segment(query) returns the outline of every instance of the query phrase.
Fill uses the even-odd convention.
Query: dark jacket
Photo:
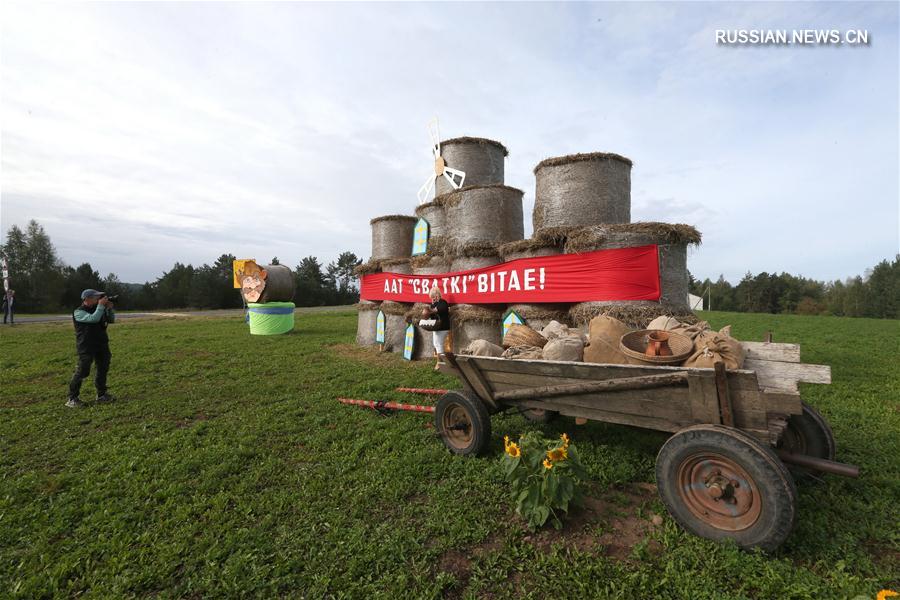
[[[93,354],[99,351],[108,349],[109,340],[106,329],[109,323],[114,322],[114,314],[112,310],[108,310],[99,304],[92,307],[82,305],[73,312],[73,320],[76,336],[76,349],[79,354]]]
[[[450,330],[450,324],[449,305],[445,300],[441,299],[431,304],[432,312],[436,314],[440,320],[440,326],[434,329],[438,331]]]

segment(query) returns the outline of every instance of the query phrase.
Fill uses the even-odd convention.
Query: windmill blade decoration
[[[432,144],[432,151],[434,158],[434,174],[430,175],[418,192],[419,205],[425,203],[432,191],[435,187],[437,178],[443,176],[450,184],[455,189],[460,189],[464,183],[465,177],[465,172],[447,166],[440,152],[440,139],[439,123],[436,117],[428,123],[428,129]]]

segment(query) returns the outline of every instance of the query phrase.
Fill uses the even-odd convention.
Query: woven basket
[[[547,339],[538,332],[526,325],[518,324],[512,324],[504,336],[502,342],[502,347],[507,348],[521,346],[532,346],[541,348],[547,343]]]
[[[647,363],[668,364],[682,362],[690,356],[693,350],[693,342],[689,337],[672,331],[652,330],[639,330],[624,334],[620,340],[620,348],[623,353],[630,357]],[[648,344],[648,335],[655,331],[668,334],[668,345],[672,352],[672,356],[649,356],[645,354]]]

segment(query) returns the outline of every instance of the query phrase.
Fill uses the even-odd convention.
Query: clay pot
[[[664,331],[652,331],[648,336],[648,344],[645,353],[648,356],[671,356],[672,352],[668,344],[669,337],[669,333]]]

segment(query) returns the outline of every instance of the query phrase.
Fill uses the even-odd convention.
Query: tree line
[[[810,315],[826,315],[879,318],[900,318],[900,255],[896,255],[893,261],[884,260],[865,272],[864,276],[855,276],[842,281],[823,282],[796,276],[787,273],[771,274],[765,272],[755,275],[748,272],[737,285],[732,285],[721,276],[714,282],[709,279],[699,281],[692,278],[690,284],[691,293],[704,297],[704,305],[714,310],[743,312],[788,313]]]
[[[9,261],[12,286],[16,291],[17,309],[22,312],[45,312],[71,308],[80,304],[80,292],[86,288],[100,289],[112,294],[125,294],[119,307],[143,310],[175,308],[238,308],[243,305],[239,292],[233,288],[232,263],[235,255],[223,254],[212,263],[196,267],[178,262],[154,281],[141,284],[123,283],[113,272],[103,277],[88,262],[75,267],[64,264],[58,257],[49,237],[40,224],[32,219],[24,230],[15,225],[9,229],[5,244],[0,245],[0,254]],[[711,309],[724,311],[784,313],[882,318],[900,318],[900,254],[893,261],[883,260],[864,274],[841,281],[822,282],[789,274],[747,273],[737,285],[732,285],[721,276],[715,281],[690,278],[690,292],[711,301]],[[357,302],[359,293],[353,269],[362,262],[353,252],[343,252],[336,260],[324,266],[315,256],[304,257],[294,269],[296,285],[295,303],[299,306],[341,305]],[[279,264],[276,256],[269,262]]]
[[[213,263],[196,266],[177,262],[154,281],[141,284],[122,282],[113,272],[103,276],[87,262],[73,268],[60,259],[48,235],[39,223],[32,219],[24,230],[14,224],[7,232],[6,243],[0,246],[0,254],[8,261],[11,286],[16,292],[16,307],[19,312],[38,313],[72,309],[81,303],[81,290],[92,288],[123,296],[118,303],[119,308],[143,310],[178,308],[216,309],[242,307],[242,299],[238,290],[233,287],[232,263],[236,257],[228,253],[220,255]],[[353,252],[342,252],[336,260],[324,266],[315,256],[304,257],[294,269],[296,286],[295,303],[299,306],[342,305],[357,302],[359,295],[354,268],[362,262]],[[281,264],[275,256],[269,264]]]

